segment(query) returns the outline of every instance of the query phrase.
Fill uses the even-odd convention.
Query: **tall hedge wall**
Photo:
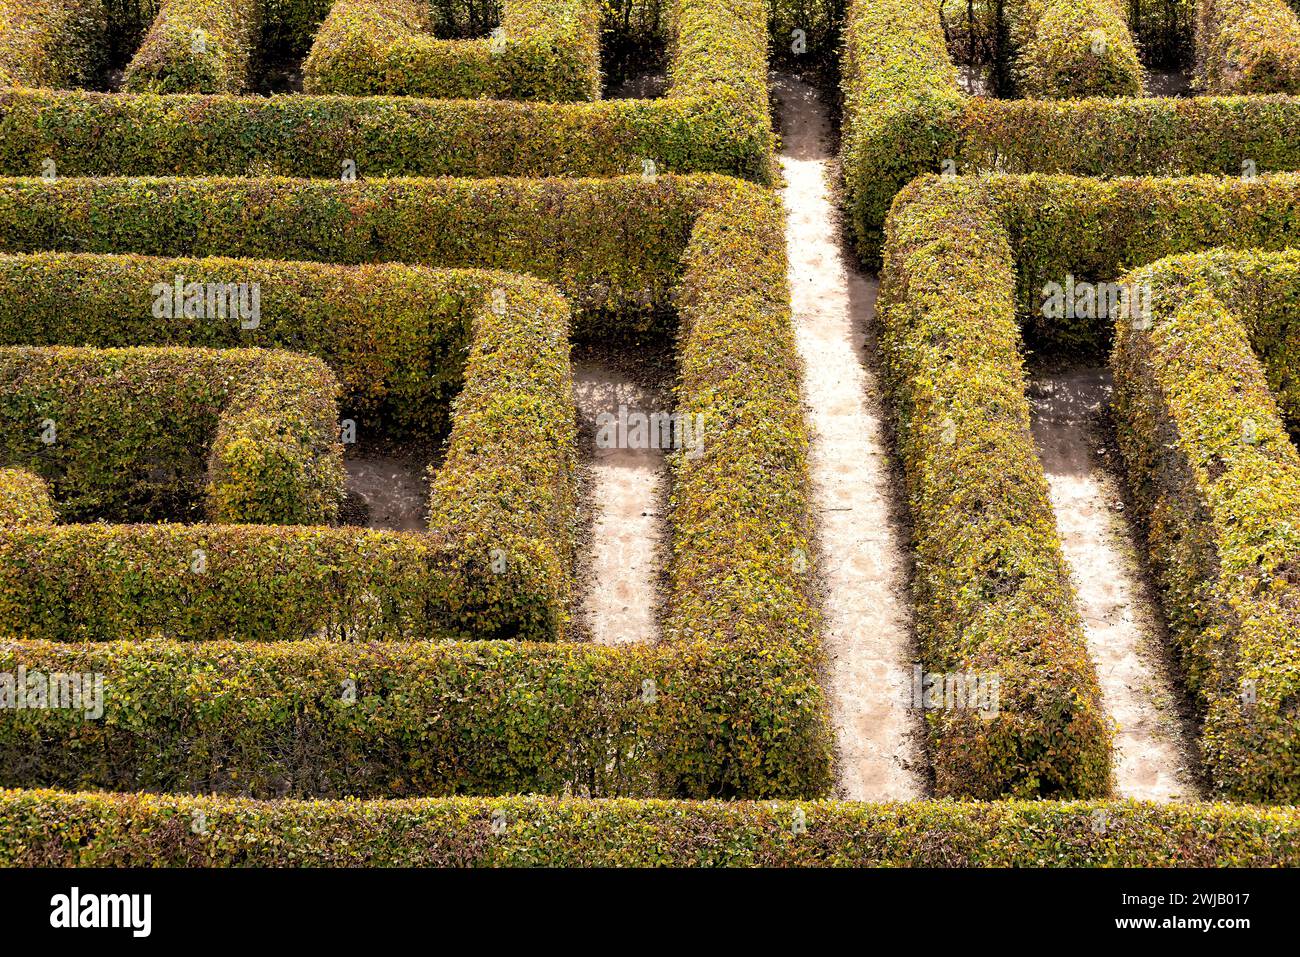
[[[1197,7],[1196,32],[1196,84],[1203,91],[1226,94],[1300,93],[1300,18],[1285,0],[1199,0]]]
[[[913,523],[917,562],[915,605],[926,670],[997,676],[1000,693],[999,714],[990,720],[975,710],[945,709],[927,712],[933,739],[931,759],[939,795],[1076,797],[1106,794],[1110,785],[1110,732],[1057,533],[1047,487],[1031,433],[1015,310],[1013,252],[995,206],[978,180],[917,181],[902,192],[891,217],[879,303],[886,367]]]
[[[887,210],[897,192],[914,177],[927,173],[1035,172],[1103,176],[1262,172],[1300,169],[1300,141],[1291,133],[1300,119],[1300,101],[1293,97],[1093,98],[1078,100],[996,100],[965,96],[958,88],[936,9],[915,0],[890,0],[886,3],[852,3],[844,33],[842,170],[850,222],[862,260],[869,266],[879,266]]]
[[[0,90],[0,173],[36,176],[52,160],[61,175],[290,175],[336,178],[353,169],[359,178],[398,175],[612,176],[639,173],[716,171],[768,183],[773,176],[773,143],[766,86],[766,36],[762,1],[679,0],[670,87],[665,99],[573,103],[516,102],[504,100],[426,100],[398,97],[277,96],[273,97],[101,94],[72,91]]]
[[[95,83],[107,68],[109,22],[103,0],[0,0],[0,86],[49,87],[79,87]]]
[[[420,0],[336,0],[321,26],[302,70],[306,93],[414,95],[435,98],[576,101],[596,99],[600,94],[600,6],[592,0],[503,0],[500,31],[490,39],[440,39],[434,35],[429,4]]]
[[[1289,251],[1277,254],[1238,252],[1174,257],[1133,272],[1125,280],[1151,289],[1152,308],[1142,322],[1118,321],[1114,357],[1118,432],[1134,493],[1144,512],[1153,562],[1188,681],[1205,710],[1201,750],[1219,792],[1240,799],[1294,804],[1300,795],[1300,738],[1297,734],[1297,703],[1300,699],[1300,580],[1294,562],[1300,551],[1300,457],[1284,426],[1263,365],[1252,350],[1251,331],[1276,341],[1279,332],[1239,318],[1273,284],[1264,276],[1277,263],[1295,289],[1300,254]],[[1279,373],[1292,380],[1298,370],[1292,358]],[[1217,277],[1232,276],[1232,290]]]
[[[304,263],[42,255],[4,258],[2,284],[14,292],[2,337],[42,343],[31,355],[53,355],[46,345],[89,339],[105,346],[138,339],[172,345],[225,345],[240,340],[312,352],[339,368],[350,403],[367,413],[357,428],[381,434],[417,428],[426,410],[441,424],[451,389],[461,388],[444,462],[434,479],[429,536],[338,529],[205,525],[23,527],[0,532],[0,598],[8,634],[68,641],[150,635],[196,641],[220,635],[247,640],[298,639],[318,634],[339,639],[454,637],[556,638],[565,634],[572,576],[576,440],[568,350],[568,307],[554,291],[533,280],[489,272],[458,273],[402,266],[343,267]],[[179,274],[190,280],[265,282],[266,297],[257,329],[205,314],[160,320],[149,310],[152,282]],[[232,449],[255,455],[260,443],[231,445]],[[277,429],[277,417],[254,426]]]
[[[222,798],[0,791],[0,864],[38,866],[309,866],[771,867],[776,866],[1184,867],[1293,866],[1300,864],[1300,821],[1294,808],[1264,808],[1214,804],[1143,804],[1128,802],[1035,802],[874,804],[816,801],[771,803],[607,800],[599,801],[512,797],[354,802],[253,801]],[[804,814],[806,833],[794,834],[795,809]]]
[[[829,735],[809,577],[793,556],[812,553],[806,500],[806,441],[797,387],[797,361],[789,321],[781,208],[773,193],[723,177],[629,177],[615,180],[393,180],[350,184],[284,180],[6,181],[15,217],[0,226],[7,248],[202,252],[217,250],[355,262],[406,259],[518,269],[551,280],[573,297],[586,323],[631,330],[662,322],[674,310],[684,370],[676,399],[680,409],[703,415],[703,451],[674,462],[673,556],[668,570],[676,598],[665,626],[666,642],[655,649],[548,648],[505,644],[489,650],[500,657],[503,687],[515,690],[480,700],[455,690],[481,645],[414,646],[401,654],[434,656],[438,663],[399,669],[427,701],[446,695],[446,725],[428,726],[428,707],[373,724],[405,742],[392,757],[377,753],[373,778],[347,771],[355,738],[327,729],[324,764],[331,776],[319,793],[451,793],[596,788],[602,792],[702,796],[823,794],[831,782]],[[113,675],[131,671],[134,662],[173,646],[180,671],[131,719],[154,731],[128,741],[123,736],[101,738],[105,749],[125,741],[121,758],[103,767],[178,767],[161,787],[207,788],[206,780],[170,757],[192,747],[163,716],[198,708],[186,698],[197,668],[176,645],[117,645],[88,650]],[[262,747],[243,752],[244,734],[262,739],[301,732],[266,699],[231,693],[253,715],[230,724],[212,718],[212,744],[221,753],[238,754],[253,793],[278,793]],[[374,655],[389,649],[285,643],[282,646],[242,646],[292,675],[340,655]],[[641,713],[641,698],[665,702],[655,736],[628,751],[588,752],[631,732],[606,733],[609,719],[621,729]],[[446,755],[473,754],[461,770],[426,769],[434,735],[519,743],[487,752],[456,744]],[[406,624],[419,578],[401,570],[404,551],[389,560],[399,565],[372,580],[393,580],[395,614]],[[374,615],[390,615],[385,589],[349,591]],[[67,646],[16,645],[15,655],[64,655]],[[48,713],[30,719],[58,738],[64,716]],[[466,486],[490,496],[493,482],[468,475]],[[484,734],[484,728],[519,720],[516,733]],[[100,211],[83,221],[73,209],[84,202]],[[295,793],[317,793],[301,770]],[[581,691],[555,697],[555,689],[570,681]],[[568,764],[553,749],[580,749]],[[481,550],[457,549],[477,562]]]
[[[1014,60],[1012,75],[1019,96],[1051,99],[1088,96],[1140,96],[1143,90],[1143,71],[1129,26],[1123,0],[1011,0],[1006,9]]]
[[[123,89],[133,92],[172,93],[242,93],[251,85],[264,0],[161,0],[158,11],[143,41],[125,70]]]
[[[93,348],[0,347],[0,461],[36,472],[50,484],[63,520],[194,520],[280,524],[326,524],[336,519],[344,482],[334,376],[320,360],[274,351],[137,348],[99,350]]]
[[[1177,252],[1226,245],[1289,247],[1300,233],[1300,176],[1285,174],[1250,180],[1217,177],[1107,180],[1035,176],[922,178],[903,190],[893,210],[880,298],[888,374],[917,540],[918,625],[927,654],[944,670],[1008,669],[1000,684],[1004,698],[1042,685],[1027,703],[980,727],[973,718],[939,713],[933,720],[937,739],[933,757],[940,793],[988,793],[974,788],[1015,790],[1045,779],[1086,794],[1103,788],[1106,773],[1105,718],[1101,712],[1028,423],[1016,320],[1033,325],[1036,335],[1094,347],[1109,341],[1108,320],[1043,320],[1043,285],[1072,275],[1087,281],[1114,281],[1130,266]],[[1042,741],[1053,778],[1033,777],[1023,742]],[[1038,738],[1022,730],[1003,744],[995,734],[1018,715],[1033,716]],[[1261,783],[1271,760],[1281,776],[1290,777],[1290,757],[1271,755],[1248,772]],[[963,735],[963,720],[971,725],[975,747]],[[971,659],[981,664],[948,669]]]

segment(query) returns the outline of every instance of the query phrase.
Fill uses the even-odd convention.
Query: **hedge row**
[[[328,367],[317,359],[274,351],[140,348],[96,349],[19,346],[0,348],[0,461],[35,472],[49,483],[64,520],[206,520],[225,523],[324,524],[336,519],[344,483],[342,448],[338,441],[337,384]]]
[[[844,135],[841,155],[847,205],[860,256],[870,267],[879,265],[887,210],[897,192],[917,175],[936,172],[1043,172],[1096,176],[1258,172],[1300,169],[1300,142],[1292,132],[1300,122],[1300,99],[1285,97],[1118,98],[1071,101],[969,98],[959,91],[936,10],[916,0],[861,1],[851,6],[844,36]]]
[[[317,634],[347,640],[442,637],[561,637],[565,633],[571,585],[576,441],[568,351],[568,307],[556,293],[537,281],[488,272],[457,273],[400,266],[347,267],[224,260],[149,260],[138,257],[36,256],[4,258],[0,283],[16,295],[1,325],[4,339],[24,339],[24,315],[30,322],[27,338],[43,344],[76,341],[224,345],[236,340],[313,352],[340,369],[350,403],[369,412],[357,429],[382,434],[388,409],[400,434],[429,409],[442,421],[448,392],[461,385],[445,460],[433,483],[430,535],[409,535],[344,529],[209,525],[23,527],[0,534],[0,598],[7,635],[70,640],[152,635],[195,641],[219,635],[248,640],[297,639]],[[266,293],[260,324],[252,330],[207,314],[159,321],[149,310],[150,283],[179,274],[192,281],[205,277],[263,282]]]
[[[0,254],[0,345],[177,346],[226,349],[256,347],[308,353],[325,361],[340,381],[342,409],[364,437],[441,439],[450,422],[450,401],[461,387],[476,318],[485,314],[495,289],[503,290],[507,312],[521,312],[537,299],[552,313],[556,307],[544,284],[508,273],[485,270],[447,270],[395,263],[353,266],[255,259],[163,257],[85,253]],[[210,306],[206,291],[232,287],[247,290],[240,304],[251,305],[252,290],[257,290],[256,315],[246,318],[219,296]]]
[[[1196,83],[1199,88],[1212,93],[1239,94],[1300,93],[1300,18],[1285,0],[1198,0],[1196,26]]]
[[[56,519],[53,501],[46,483],[40,477],[29,471],[11,468],[0,468],[0,526],[53,523]]]
[[[769,867],[779,866],[1054,867],[1263,867],[1300,865],[1300,814],[1293,808],[1265,808],[1215,804],[1143,804],[1131,802],[1036,802],[871,804],[822,801],[772,803],[554,799],[518,797],[377,801],[252,801],[243,799],[35,791],[0,792],[0,865],[50,867],[254,866]],[[801,812],[805,831],[795,834],[794,820]]]
[[[1050,282],[1063,282],[1068,274],[1087,281],[1115,281],[1130,269],[1172,254],[1225,246],[1274,249],[1290,247],[1300,235],[1300,175],[1275,174],[1256,178],[1205,176],[1178,178],[1127,178],[1105,179],[1058,176],[992,176],[985,179],[1013,248],[1019,312],[1037,345],[1102,348],[1110,343],[1112,326],[1099,317],[1045,320],[1042,315],[1043,287]]]
[[[10,181],[0,246],[48,245],[60,233],[76,248],[166,248],[197,253],[210,248],[349,260],[409,258],[506,266],[554,280],[581,304],[589,327],[636,329],[678,308],[684,373],[677,397],[681,409],[704,416],[703,454],[676,461],[671,575],[675,596],[662,649],[629,650],[616,664],[644,675],[640,660],[692,661],[685,698],[690,727],[669,733],[653,750],[675,762],[651,793],[762,796],[824,793],[831,781],[829,725],[818,677],[817,639],[804,557],[812,554],[804,461],[806,449],[788,310],[781,207],[772,193],[724,177],[659,177],[610,180],[393,181],[351,184],[272,180],[120,181]],[[528,783],[550,764],[522,746],[497,757]],[[409,577],[385,570],[368,607],[392,592],[404,598]],[[557,742],[603,739],[602,725],[557,733]],[[521,693],[544,699],[546,682],[518,679]],[[459,734],[480,735],[483,722],[469,716]],[[149,714],[174,713],[164,699]]]
[[[961,172],[1049,173],[1096,177],[1213,173],[1240,176],[1244,173],[1300,169],[1300,141],[1290,132],[1300,126],[1300,98],[1279,96],[1261,97],[1228,97],[1092,99],[1047,101],[970,99],[956,133],[961,142],[954,155]]]
[[[956,157],[959,140],[957,132],[967,99],[959,89],[956,69],[949,57],[938,5],[921,0],[851,0],[843,34],[842,82],[843,116],[841,163],[845,184],[845,200],[861,257],[869,264],[878,264],[883,243],[885,218],[896,193],[918,174],[938,171],[943,160]]]
[[[1113,361],[1118,432],[1132,487],[1146,519],[1153,564],[1189,684],[1205,711],[1201,749],[1218,791],[1237,799],[1295,804],[1300,795],[1300,731],[1297,723],[1300,679],[1300,458],[1284,427],[1264,369],[1253,352],[1247,327],[1237,315],[1237,304],[1247,309],[1264,292],[1256,281],[1223,297],[1215,278],[1279,266],[1296,292],[1300,252],[1278,254],[1228,253],[1176,257],[1133,272],[1125,280],[1152,290],[1152,310],[1142,321],[1117,322]],[[1293,362],[1281,373],[1292,379],[1300,369]]]
[[[633,176],[607,180],[535,179],[391,179],[350,183],[313,180],[233,178],[159,179],[0,179],[0,252],[86,252],[308,260],[346,264],[393,262],[496,269],[529,274],[556,285],[578,309],[578,333],[640,330],[662,325],[682,270],[682,257],[701,207],[731,187],[725,177]],[[743,196],[767,195],[747,188]]]
[[[1011,761],[1009,794],[1036,777],[1069,793],[1094,793],[1103,787],[1106,770],[1105,727],[1032,438],[1018,346],[1018,316],[1041,336],[1097,347],[1109,339],[1109,319],[1043,320],[1043,287],[1071,275],[1085,281],[1114,281],[1130,266],[1175,253],[1220,245],[1286,247],[1300,234],[1300,176],[1286,174],[1250,180],[1217,177],[1108,180],[1033,175],[919,179],[903,191],[891,215],[891,235],[881,293],[887,367],[917,540],[918,628],[935,670],[1007,670],[1001,683],[1003,699],[1037,689],[1031,702],[1003,707],[998,720],[966,732],[960,715],[940,714],[932,719],[938,739],[933,758],[941,794],[972,786],[993,789],[995,760]],[[1018,716],[1031,726],[1002,745],[993,733]],[[1049,778],[1035,768],[1025,745],[1045,741]]]
[[[924,179],[904,189],[892,214],[879,300],[886,368],[913,523],[916,557],[915,606],[923,657],[928,671],[996,676],[1000,693],[998,716],[988,719],[972,708],[928,711],[937,794],[987,798],[1034,795],[1072,797],[1106,794],[1110,785],[1110,734],[1032,433],[1016,322],[1012,250],[996,209],[978,180],[955,179],[938,188]]]
[[[357,176],[440,175],[612,176],[633,173],[717,171],[765,182],[773,177],[773,138],[768,111],[763,4],[759,1],[681,0],[672,85],[665,99],[556,104],[493,100],[453,101],[368,97],[281,96],[277,97],[104,95],[72,91],[0,90],[0,173],[36,176],[50,159],[62,175],[291,175],[336,178],[353,168]]]
[[[593,0],[504,0],[499,32],[490,39],[446,40],[434,37],[428,4],[421,0],[336,0],[321,26],[303,68],[304,92],[355,95],[409,95],[439,98],[533,100],[559,102],[599,99],[601,85],[600,62],[601,10]]]
[[[1015,0],[1006,8],[1014,60],[1012,72],[1016,91],[1020,96],[1040,98],[1068,98],[1086,96],[1140,96],[1143,90],[1143,72],[1122,0]]]
[[[109,23],[102,0],[0,0],[0,86],[64,87],[89,85],[98,80],[107,66]]]
[[[0,673],[101,674],[103,715],[88,718],[83,710],[32,707],[7,711],[0,725],[0,785],[235,794],[260,797],[393,797],[526,792],[602,796],[776,797],[826,793],[829,771],[790,729],[820,723],[816,678],[803,659],[773,640],[769,652],[700,643],[613,648],[584,643],[456,642],[333,643],[315,640],[262,644],[226,642],[181,643],[163,641],[80,644],[25,641],[0,644]]]
[[[125,70],[123,89],[132,92],[173,93],[242,93],[250,86],[262,11],[262,0],[161,0],[157,13],[143,41]]]

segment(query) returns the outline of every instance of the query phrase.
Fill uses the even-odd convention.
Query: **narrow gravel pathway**
[[[584,452],[592,480],[590,499],[595,513],[590,536],[590,554],[581,611],[593,641],[610,645],[654,641],[657,636],[658,580],[663,532],[662,509],[667,479],[667,466],[663,449],[636,447],[635,429],[626,429],[633,442],[619,442],[613,447],[598,447],[599,435],[589,435]],[[657,411],[649,393],[613,369],[596,362],[575,362],[575,395],[579,414],[594,431],[600,415],[619,417],[621,408],[625,419],[639,412],[648,416]]]
[[[1088,644],[1101,684],[1105,707],[1117,727],[1114,749],[1115,786],[1119,797],[1156,801],[1187,800],[1198,796],[1190,772],[1189,748],[1177,713],[1175,688],[1158,650],[1160,614],[1141,583],[1135,540],[1125,519],[1117,483],[1095,460],[1092,422],[1110,395],[1110,380],[1104,368],[1085,368],[1062,374],[1036,375],[1030,383],[1032,426],[1048,481],[1062,546],[1076,586]]]
[[[805,366],[805,396],[812,433],[811,470],[820,523],[820,570],[826,591],[824,640],[829,660],[827,682],[837,742],[841,795],[852,800],[908,800],[924,796],[921,717],[908,707],[913,640],[907,587],[906,538],[894,520],[894,494],[880,389],[862,343],[874,313],[875,281],[859,273],[850,252],[843,248],[834,196],[830,188],[832,141],[826,106],[812,86],[784,77],[774,85],[782,131],[781,167],[784,173],[790,277],[799,350]]]

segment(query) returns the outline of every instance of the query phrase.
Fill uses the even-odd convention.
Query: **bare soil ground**
[[[655,641],[657,637],[661,603],[660,584],[665,533],[665,507],[668,479],[664,450],[653,448],[598,448],[596,422],[602,412],[617,416],[621,405],[630,414],[670,411],[662,392],[641,382],[610,361],[585,356],[574,362],[575,395],[581,424],[580,443],[587,474],[582,505],[590,511],[588,541],[580,573],[582,583],[579,627],[594,641],[607,645]]]
[[[430,487],[427,469],[432,456],[414,452],[404,453],[393,449],[348,449],[345,465],[347,474],[347,494],[341,516],[341,523],[379,529],[409,531],[421,530],[426,528]]]
[[[1109,375],[1104,368],[1087,367],[1061,372],[1038,371],[1031,379],[1032,426],[1048,481],[1064,554],[1071,567],[1090,651],[1100,679],[1105,707],[1117,727],[1114,749],[1115,788],[1120,797],[1160,801],[1195,799],[1197,792],[1187,710],[1173,680],[1161,614],[1143,575],[1139,547],[1128,521],[1120,481],[1108,468],[1102,422],[1111,391]]]
[[[914,645],[908,590],[907,534],[901,525],[880,389],[866,341],[874,316],[875,280],[859,273],[850,252],[844,248],[832,186],[834,148],[828,111],[817,89],[801,81],[781,76],[774,85],[783,140],[781,158],[794,315],[799,350],[805,366],[804,392],[812,438],[810,465],[819,524],[818,566],[824,583],[825,645],[829,661],[826,680],[837,737],[839,788],[843,797],[856,800],[905,800],[923,797],[926,772],[920,715],[907,707]]]

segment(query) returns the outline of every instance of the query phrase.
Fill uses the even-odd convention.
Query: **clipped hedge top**
[[[1300,456],[1286,431],[1267,380],[1291,384],[1299,371],[1288,306],[1300,295],[1300,254],[1224,250],[1169,258],[1130,273],[1124,282],[1150,291],[1150,314],[1117,322],[1114,357],[1119,435],[1138,501],[1143,505],[1155,565],[1190,685],[1204,708],[1203,750],[1218,789],[1234,798],[1294,802],[1300,795],[1300,739],[1296,732],[1296,702],[1300,697],[1300,580],[1294,567],[1300,550]]]
[[[192,518],[202,510],[213,520],[326,523],[336,516],[343,486],[342,447],[337,441],[336,382],[326,365],[315,358],[259,349],[222,350],[148,347],[113,349],[0,346],[0,461],[39,473],[50,485],[64,519],[148,520],[156,517]]]
[[[790,866],[1051,867],[1056,866],[1211,867],[1300,865],[1300,810],[1252,808],[1220,804],[1143,804],[1132,802],[1039,802],[866,804],[826,801],[765,803],[609,800],[599,801],[517,797],[347,802],[257,801],[41,791],[0,791],[0,864],[36,866],[372,866],[713,867]],[[794,834],[795,813],[801,814],[806,832]],[[205,826],[201,835],[191,824],[201,812]]]

